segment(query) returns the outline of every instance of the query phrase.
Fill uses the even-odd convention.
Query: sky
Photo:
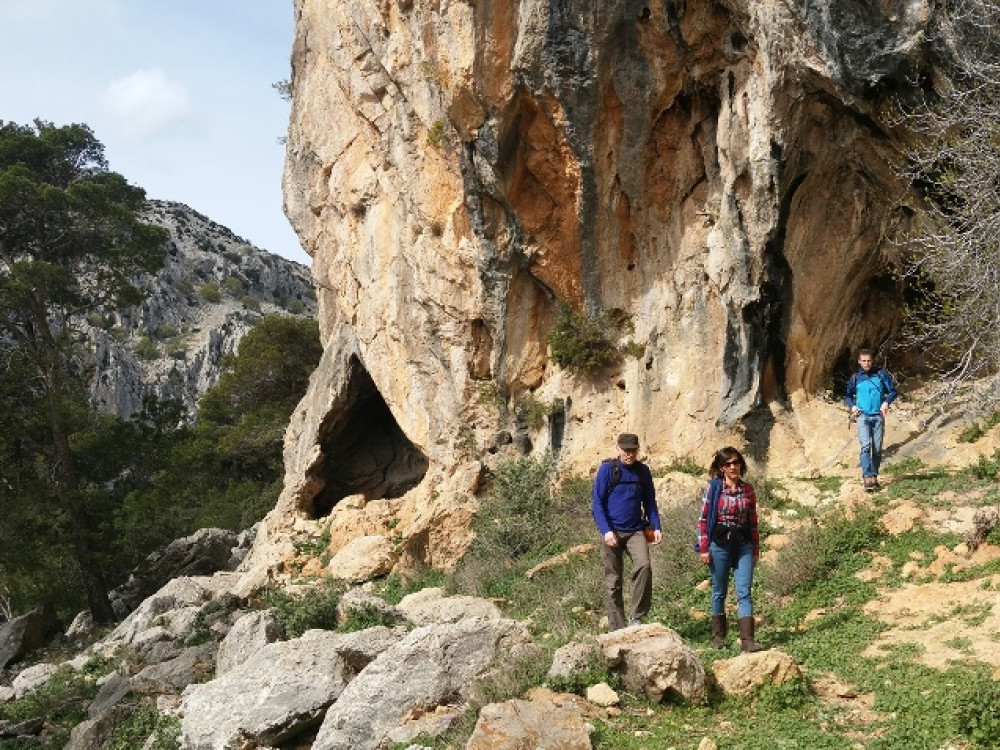
[[[58,125],[84,123],[104,145],[110,168],[147,192],[147,197],[184,203],[262,249],[308,265],[308,259],[282,211],[281,179],[289,106],[271,84],[289,79],[293,28],[293,0],[0,0],[0,120],[28,125],[38,118]]]

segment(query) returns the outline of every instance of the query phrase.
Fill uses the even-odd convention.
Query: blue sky
[[[279,141],[286,133],[289,106],[271,85],[289,78],[293,23],[292,0],[0,0],[0,71],[0,120],[29,124],[37,117],[59,125],[77,122],[88,124],[104,145],[111,168],[146,190],[148,197],[183,202],[265,250],[309,264],[281,209],[281,178],[284,150]]]

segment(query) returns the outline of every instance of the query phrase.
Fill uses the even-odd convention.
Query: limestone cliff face
[[[884,115],[889,98],[934,66],[932,4],[922,1],[853,2],[578,0],[296,0],[293,96],[285,176],[286,211],[312,261],[327,355],[288,437],[285,509],[322,517],[345,495],[362,492],[368,499],[468,494],[474,469],[511,431],[522,450],[554,449],[566,466],[587,469],[613,450],[613,435],[626,428],[639,433],[653,460],[688,455],[702,459],[723,440],[744,440],[741,423],[758,406],[799,410],[863,344],[879,344],[895,325],[902,295],[889,272],[903,191],[890,168],[898,149]],[[563,372],[546,357],[546,340],[559,302],[578,310],[622,312],[635,326],[617,339],[642,353],[591,379]],[[553,409],[546,426],[533,429],[515,419],[517,399],[527,393]],[[768,455],[766,433],[755,458],[792,463],[809,453],[809,434],[788,441],[792,454]]]

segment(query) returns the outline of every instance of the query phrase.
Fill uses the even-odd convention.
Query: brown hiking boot
[[[745,653],[751,653],[763,650],[763,647],[755,643],[754,639],[755,623],[753,616],[743,617],[738,619],[741,647],[741,651]]]
[[[712,615],[713,647],[717,649],[723,648],[725,644],[725,640],[728,630],[727,617],[725,613],[721,615]]]

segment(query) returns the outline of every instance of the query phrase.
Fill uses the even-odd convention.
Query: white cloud
[[[157,68],[136,71],[110,84],[102,95],[102,104],[107,113],[112,116],[116,128],[129,138],[138,139],[148,137],[186,118],[192,111],[189,95],[183,84],[170,80],[164,72]]]

